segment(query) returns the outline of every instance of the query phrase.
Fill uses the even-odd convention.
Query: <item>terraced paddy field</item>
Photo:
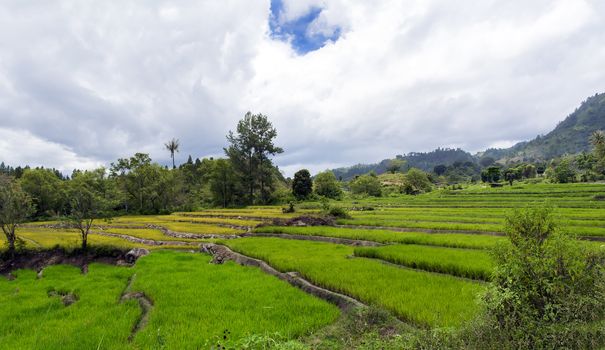
[[[295,213],[283,213],[281,206],[217,209],[157,216],[127,216],[96,222],[89,237],[91,246],[142,247],[153,251],[130,268],[93,264],[86,276],[70,266],[53,266],[45,269],[42,278],[36,278],[36,272],[25,270],[12,272],[17,278],[12,281],[0,279],[0,302],[2,308],[12,312],[0,314],[0,343],[26,349],[30,344],[41,344],[45,348],[207,348],[221,339],[225,330],[229,342],[243,341],[253,334],[269,334],[282,340],[299,339],[301,348],[314,348],[306,339],[350,310],[337,308],[333,299],[306,293],[271,275],[298,276],[313,286],[372,307],[382,308],[412,327],[419,329],[458,327],[473,319],[479,309],[478,300],[489,282],[493,267],[490,249],[507,241],[503,231],[505,216],[516,208],[548,204],[552,206],[560,229],[574,236],[591,249],[605,249],[605,184],[517,184],[500,188],[472,186],[462,190],[438,190],[424,195],[377,198],[354,198],[329,203],[349,209],[350,218],[340,218],[329,226],[283,225],[288,219],[321,215],[321,204],[311,202],[299,204]],[[28,248],[39,249],[60,246],[74,248],[79,245],[79,233],[54,221],[26,224],[17,230]],[[243,267],[232,262],[216,265],[208,263],[214,258],[199,252],[199,244],[214,242],[257,261],[253,267]],[[144,323],[140,324],[142,312],[137,300],[119,300],[130,292],[141,292],[152,304]],[[74,291],[81,299],[66,308],[51,290]],[[34,328],[35,317],[41,310],[47,316]],[[110,327],[100,327],[101,319],[116,319]],[[90,325],[85,332],[77,332],[82,324]],[[273,272],[260,265],[259,260],[277,271]],[[26,329],[36,329],[20,340]]]

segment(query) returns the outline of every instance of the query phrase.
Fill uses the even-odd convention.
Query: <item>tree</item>
[[[134,156],[128,159],[118,159],[117,164],[111,163],[110,176],[116,180],[122,190],[126,193],[127,197],[126,204],[137,209],[141,213],[156,213],[160,211],[167,210],[171,205],[175,188],[172,183],[175,175],[170,171],[156,163],[152,163],[149,155],[137,152]]]
[[[492,183],[498,182],[500,180],[501,172],[500,167],[494,166],[490,166],[482,171],[481,174],[481,178],[483,182],[487,182]]]
[[[433,170],[436,175],[439,176],[444,175],[447,170],[447,166],[443,164],[438,164],[440,165],[435,166]]]
[[[492,281],[484,298],[486,306],[486,318],[482,323],[498,348],[593,348],[594,337],[587,326],[602,319],[605,315],[604,255],[602,251],[591,249],[557,229],[552,209],[548,207],[530,207],[520,210],[515,210],[506,217],[505,231],[509,242],[498,245],[493,254],[495,266]],[[484,344],[484,348],[493,348]]]
[[[16,228],[20,223],[25,222],[30,215],[34,213],[34,207],[31,198],[27,193],[23,191],[19,183],[12,179],[4,175],[0,175],[0,225],[7,240],[9,254],[13,254],[15,250],[15,244],[17,240],[16,232]]]
[[[335,199],[339,199],[342,195],[342,190],[339,183],[336,178],[333,172],[329,171],[326,171],[321,173],[317,174],[314,180],[314,190],[317,195],[323,196],[329,198]]]
[[[574,182],[576,177],[576,173],[569,158],[564,158],[557,164],[552,166],[552,171],[548,172],[548,176],[553,182],[560,183],[567,183]]]
[[[165,142],[165,147],[170,153],[172,160],[173,165],[173,169],[176,168],[175,163],[175,152],[179,153],[179,148],[180,144],[178,139],[173,138],[173,139],[166,143]]]
[[[404,192],[408,194],[417,194],[425,192],[430,192],[432,188],[431,184],[426,173],[416,168],[411,168],[406,174],[403,187]]]
[[[82,241],[82,249],[87,250],[87,239],[94,220],[103,218],[107,218],[111,215],[111,211],[116,204],[116,193],[110,182],[105,177],[105,169],[101,168],[96,170],[82,172],[76,175],[70,182],[69,192],[70,204],[70,212],[68,216],[68,220],[73,223],[80,232]]]
[[[523,177],[528,179],[533,178],[535,178],[537,174],[536,168],[535,166],[531,164],[528,164],[524,166],[522,170],[522,175]]]
[[[395,174],[397,172],[402,170],[406,163],[406,161],[402,159],[397,159],[397,158],[389,161],[389,163],[387,167],[387,171],[393,174]]]
[[[292,182],[292,192],[295,197],[299,200],[303,200],[307,198],[312,193],[313,189],[313,182],[310,174],[307,169],[302,169],[294,174],[294,178]]]
[[[21,188],[30,195],[36,208],[35,216],[41,217],[42,216],[51,217],[57,215],[63,211],[66,200],[64,190],[65,188],[64,183],[52,169],[37,168],[35,169],[29,169],[25,170],[20,180]]]
[[[219,159],[213,162],[215,163],[210,178],[210,188],[213,195],[213,199],[214,203],[220,205],[224,208],[233,204],[237,193],[237,177],[230,162],[225,159]]]
[[[382,195],[382,187],[380,182],[376,175],[372,173],[368,174],[362,175],[351,181],[350,186],[352,193],[357,194],[361,194],[378,197]]]
[[[596,159],[595,161],[594,170],[601,175],[605,175],[605,131],[599,130],[594,132],[591,136],[590,142],[593,145],[594,151],[593,153]]]
[[[235,134],[232,130],[228,132],[227,139],[230,144],[224,151],[229,158],[234,169],[247,191],[247,196],[246,203],[251,204],[260,200],[261,203],[268,203],[273,187],[273,178],[274,168],[269,157],[283,152],[283,149],[274,145],[273,141],[277,136],[277,131],[265,115],[260,114],[254,115],[250,112],[247,112],[243,119],[238,122]]]

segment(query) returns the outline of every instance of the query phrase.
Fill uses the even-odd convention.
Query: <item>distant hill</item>
[[[588,98],[571,114],[546,135],[539,136],[532,140],[518,143],[510,148],[502,149],[488,149],[473,155],[461,149],[438,148],[433,151],[424,153],[413,152],[406,155],[399,155],[395,158],[406,160],[406,169],[413,167],[428,171],[432,171],[435,166],[441,164],[449,166],[459,162],[464,163],[470,162],[476,165],[482,158],[490,157],[502,164],[513,162],[529,162],[549,160],[567,154],[574,154],[591,151],[589,137],[595,130],[605,130],[605,92]],[[382,174],[386,172],[391,159],[385,159],[378,163],[370,164],[359,164],[349,167],[338,168],[333,170],[336,177],[346,181],[363,174],[373,171],[377,174]]]
[[[532,161],[547,160],[567,154],[574,154],[592,150],[588,139],[592,133],[597,130],[605,130],[605,93],[594,95],[585,101],[571,114],[564,120],[557,125],[554,130],[545,135],[537,137],[530,141],[521,142],[507,149],[490,149],[476,155],[480,157],[491,157],[501,163],[523,161]]]
[[[413,167],[426,171],[432,171],[435,166],[442,164],[448,166],[458,162],[462,163],[469,162],[475,163],[476,159],[469,153],[461,149],[439,148],[430,152],[413,152],[406,155],[397,155],[395,159],[401,159],[406,161],[405,170]],[[391,159],[385,159],[378,163],[370,164],[358,164],[350,167],[338,168],[332,170],[336,177],[346,181],[354,178],[355,176],[364,174],[373,171],[377,174],[382,174],[386,172]]]

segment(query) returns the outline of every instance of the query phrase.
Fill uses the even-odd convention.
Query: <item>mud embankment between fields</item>
[[[264,272],[283,280],[309,294],[313,295],[336,305],[343,311],[348,311],[358,307],[364,307],[365,305],[359,301],[351,297],[328,290],[317,286],[302,278],[295,272],[282,273],[277,270],[264,261],[235,252],[225,246],[212,243],[201,244],[201,251],[209,254],[213,256],[212,263],[221,264],[230,260],[244,266],[252,266],[260,268]]]
[[[40,273],[46,267],[51,265],[66,264],[80,268],[84,274],[88,271],[88,264],[93,263],[102,263],[116,265],[128,265],[126,257],[128,250],[117,249],[98,251],[92,249],[86,252],[79,251],[71,252],[58,248],[59,249],[41,250],[30,250],[22,252],[17,252],[13,257],[5,257],[0,260],[0,275],[4,275],[10,279],[12,278],[11,272],[19,269],[31,269]]]

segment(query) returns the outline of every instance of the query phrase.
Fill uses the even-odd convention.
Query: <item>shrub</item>
[[[362,175],[351,181],[350,186],[352,193],[372,196],[379,197],[382,195],[381,185],[380,181],[375,174],[365,174],[367,175]]]
[[[485,319],[481,320],[478,342],[484,347],[517,348],[591,348],[598,344],[603,344],[604,336],[602,328],[595,327],[605,316],[604,256],[601,251],[590,251],[568,235],[557,230],[550,207],[540,207],[514,211],[507,217],[505,229],[509,242],[496,248],[493,255],[496,265],[490,286],[484,298],[486,310]]]
[[[411,168],[406,174],[405,181],[403,186],[402,191],[407,194],[413,194],[413,195],[431,191],[432,187],[430,182],[426,173],[420,170],[415,168]]]
[[[351,217],[346,209],[342,207],[341,207],[336,206],[329,209],[328,214],[336,218],[341,218],[346,219],[351,218]]]
[[[327,198],[338,199],[342,196],[342,190],[339,183],[336,178],[334,174],[330,171],[325,171],[315,176],[314,183],[314,190],[317,195],[327,197]]]

